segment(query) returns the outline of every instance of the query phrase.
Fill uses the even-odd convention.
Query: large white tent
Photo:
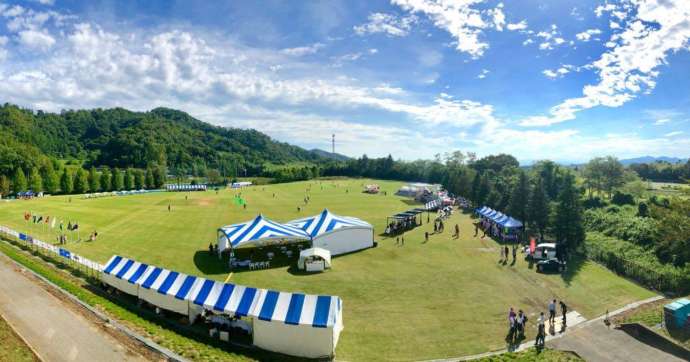
[[[253,220],[238,224],[230,225],[222,227],[218,230],[218,248],[219,252],[229,248],[239,248],[243,247],[268,245],[285,241],[289,242],[300,241],[306,241],[311,238],[306,232],[299,228],[292,226],[283,224],[270,220],[260,215]]]
[[[288,222],[287,225],[300,229],[307,233],[312,239],[312,246],[328,250],[334,256],[372,247],[374,240],[374,230],[372,225],[362,220],[352,217],[347,217],[336,215],[326,209],[317,215]]]
[[[253,341],[256,346],[272,351],[297,356],[311,358],[330,357],[334,355],[340,332],[343,328],[342,313],[342,301],[337,296],[321,296],[296,293],[291,293],[241,286],[183,274],[144,264],[116,255],[111,258],[106,265],[101,276],[103,282],[125,292],[139,297],[160,308],[177,312],[189,316],[191,321],[204,309],[226,314],[253,318]]]

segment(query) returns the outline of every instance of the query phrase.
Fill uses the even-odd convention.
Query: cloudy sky
[[[0,2],[0,100],[47,111],[115,106],[144,111],[160,106],[182,109],[196,117],[218,125],[259,129],[275,138],[309,148],[330,149],[331,134],[336,133],[336,151],[349,155],[385,156],[390,153],[401,159],[431,158],[435,154],[458,149],[484,155],[506,151],[525,161],[547,158],[565,162],[582,161],[598,155],[612,154],[622,158],[646,155],[690,157],[690,0],[568,1],[397,0],[385,1],[80,1]]]

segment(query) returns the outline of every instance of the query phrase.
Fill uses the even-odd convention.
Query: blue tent
[[[519,228],[523,227],[523,223],[518,220],[511,217],[508,217],[508,218],[500,223],[500,225],[506,228]]]
[[[508,215],[503,214],[499,212],[499,213],[495,214],[493,219],[496,223],[501,224],[506,221],[510,218]]]
[[[253,220],[238,224],[221,227],[218,232],[222,235],[219,239],[219,245],[220,251],[224,250],[228,247],[236,248],[246,246],[255,246],[277,240],[288,240],[299,241],[310,240],[310,236],[306,232],[299,228],[270,220],[260,215]]]
[[[304,231],[313,238],[342,228],[365,228],[372,229],[373,227],[368,223],[362,220],[355,218],[336,215],[325,209],[318,215],[317,215],[288,222],[286,225],[298,228]]]
[[[183,301],[187,301],[210,310],[234,315],[255,317],[265,321],[276,321],[294,325],[308,325],[319,328],[326,328],[334,325],[342,307],[340,297],[281,292],[236,285],[184,274],[149,265],[115,255],[105,264],[104,274],[151,291]]]
[[[483,206],[480,208],[475,209],[475,212],[480,215],[483,215],[484,211],[485,211],[489,208],[487,206]]]

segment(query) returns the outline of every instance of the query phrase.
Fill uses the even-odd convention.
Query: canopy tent
[[[304,231],[312,240],[312,246],[326,249],[333,255],[338,255],[371,247],[373,246],[374,230],[372,225],[362,220],[352,217],[341,216],[331,213],[328,209],[324,209],[321,213],[317,215],[288,222],[286,225]]]
[[[508,218],[500,223],[503,227],[508,228],[519,228],[523,227],[523,223],[518,220],[511,217],[508,217]]]
[[[238,224],[221,227],[218,231],[218,248],[219,252],[229,248],[235,248],[266,245],[281,241],[305,241],[310,239],[309,234],[297,227],[279,223],[265,218],[260,214],[253,220]]]
[[[493,221],[500,224],[503,220],[504,221],[508,219],[508,216],[500,212],[497,212],[492,218]]]
[[[489,209],[487,206],[483,206],[480,208],[475,209],[475,212],[478,214],[483,215],[486,210]]]
[[[314,247],[313,248],[302,250],[299,257],[298,262],[298,269],[305,269],[305,264],[306,260],[313,257],[317,257],[323,259],[325,268],[331,268],[331,253],[327,250],[322,248]]]
[[[427,211],[432,210],[438,209],[442,204],[442,202],[438,199],[427,202],[425,205],[425,208]]]
[[[342,326],[342,301],[337,296],[322,296],[282,292],[248,287],[191,276],[138,262],[115,255],[106,264],[101,277],[103,282],[129,294],[139,297],[158,307],[187,315],[193,320],[204,308],[225,314],[250,317],[254,319],[254,345],[269,350],[304,357],[315,358],[333,355]]]

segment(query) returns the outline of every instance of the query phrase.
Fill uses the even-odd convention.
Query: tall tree
[[[59,189],[59,183],[60,185],[59,177],[53,166],[52,162],[48,162],[44,167],[43,172],[44,170],[44,188],[47,193],[52,194],[56,194]]]
[[[92,166],[89,171],[88,178],[89,190],[90,188],[91,192],[96,192],[100,191],[100,179],[96,171],[96,168]]]
[[[530,191],[528,178],[524,171],[520,171],[517,181],[513,188],[508,209],[508,214],[520,220],[524,223],[528,223],[528,204]]]
[[[20,167],[16,168],[15,173],[13,179],[13,190],[15,193],[22,192],[27,190],[27,182],[26,177],[23,170]]]
[[[124,189],[127,190],[132,190],[134,187],[134,183],[132,171],[129,167],[125,170],[124,177]]]
[[[145,177],[145,184],[147,189],[154,189],[155,187],[155,183],[153,175],[153,171],[150,165],[146,170]]]
[[[478,207],[482,206],[480,200],[481,202],[480,195],[481,179],[481,175],[479,172],[475,172],[475,175],[472,182],[471,192],[471,196],[470,197],[476,207]]]
[[[136,169],[138,170],[134,170],[134,183],[135,189],[140,190],[145,188],[145,178],[144,173],[142,170]]]
[[[532,225],[539,231],[541,239],[543,239],[545,230],[548,225],[549,211],[549,206],[546,191],[545,192],[543,181],[541,177],[537,177],[534,188],[532,190],[529,201],[529,218]]]
[[[60,189],[63,194],[71,194],[73,190],[73,181],[71,173],[68,170],[66,166],[64,169],[63,167],[63,172],[60,179]]]
[[[477,196],[478,200],[478,206],[479,206],[487,202],[487,200],[492,190],[491,187],[488,176],[486,174],[482,174],[479,189]],[[498,202],[498,197],[494,197],[496,202]]]
[[[112,175],[112,185],[113,183],[112,190],[115,191],[119,191],[123,190],[124,186],[124,174],[116,168],[113,168]]]
[[[89,191],[89,185],[87,173],[80,166],[75,174],[74,179],[74,188],[73,186],[74,193],[81,194],[85,193]]]
[[[0,196],[7,196],[11,191],[11,185],[9,179],[4,175],[0,175]]]
[[[37,167],[32,167],[29,174],[29,187],[32,191],[37,193],[43,191],[43,180]]]
[[[112,183],[110,170],[108,168],[104,168],[101,172],[100,179],[100,183],[102,190],[106,192],[111,191],[112,191]]]
[[[580,197],[575,184],[575,180],[573,175],[567,174],[564,178],[557,201],[553,224],[554,233],[558,241],[565,244],[568,249],[574,250],[585,240],[585,231],[582,219],[582,209],[580,201]]]
[[[155,188],[160,188],[165,184],[166,178],[166,169],[164,165],[156,165],[154,168],[154,184]]]

